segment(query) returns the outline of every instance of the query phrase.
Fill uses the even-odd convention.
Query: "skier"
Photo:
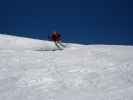
[[[64,47],[65,47],[61,42],[61,36],[59,32],[53,32],[51,38],[51,39],[59,49],[62,49],[61,46]]]

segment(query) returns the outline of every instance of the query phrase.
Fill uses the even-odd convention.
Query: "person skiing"
[[[61,34],[58,32],[53,32],[51,38],[51,39],[60,50],[62,48],[59,46],[65,47],[61,42],[62,38],[61,40]]]

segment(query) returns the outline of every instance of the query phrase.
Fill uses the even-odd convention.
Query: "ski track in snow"
[[[133,51],[133,46],[104,45],[89,45],[67,44],[67,46],[64,50],[60,51],[61,50],[53,51],[47,51],[50,50],[57,49],[52,42],[37,40],[17,37],[5,35],[0,35],[0,100],[133,100]],[[35,51],[39,49],[43,49],[45,51]]]

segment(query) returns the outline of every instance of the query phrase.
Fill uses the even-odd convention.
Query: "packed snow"
[[[83,45],[67,43],[64,45],[67,45],[64,50],[58,50],[56,46],[52,42],[32,39],[13,36],[5,35],[1,34],[0,37],[0,100],[133,100],[133,46],[108,45]]]

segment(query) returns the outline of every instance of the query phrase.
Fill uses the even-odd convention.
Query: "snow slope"
[[[10,49],[14,50],[12,49],[17,50],[15,49],[20,50],[35,50],[39,48],[43,48],[41,47],[45,48],[46,51],[48,48],[48,50],[53,48],[54,46],[54,44],[48,41],[37,40],[29,38],[24,38],[15,36],[7,35],[0,34],[0,49]]]
[[[5,35],[0,35],[0,100],[133,100],[133,46],[104,45],[88,45],[68,44],[67,48],[62,51],[59,50],[55,51],[35,51],[41,48],[45,50],[50,50],[55,48],[54,44],[51,42],[31,39],[11,36]]]

